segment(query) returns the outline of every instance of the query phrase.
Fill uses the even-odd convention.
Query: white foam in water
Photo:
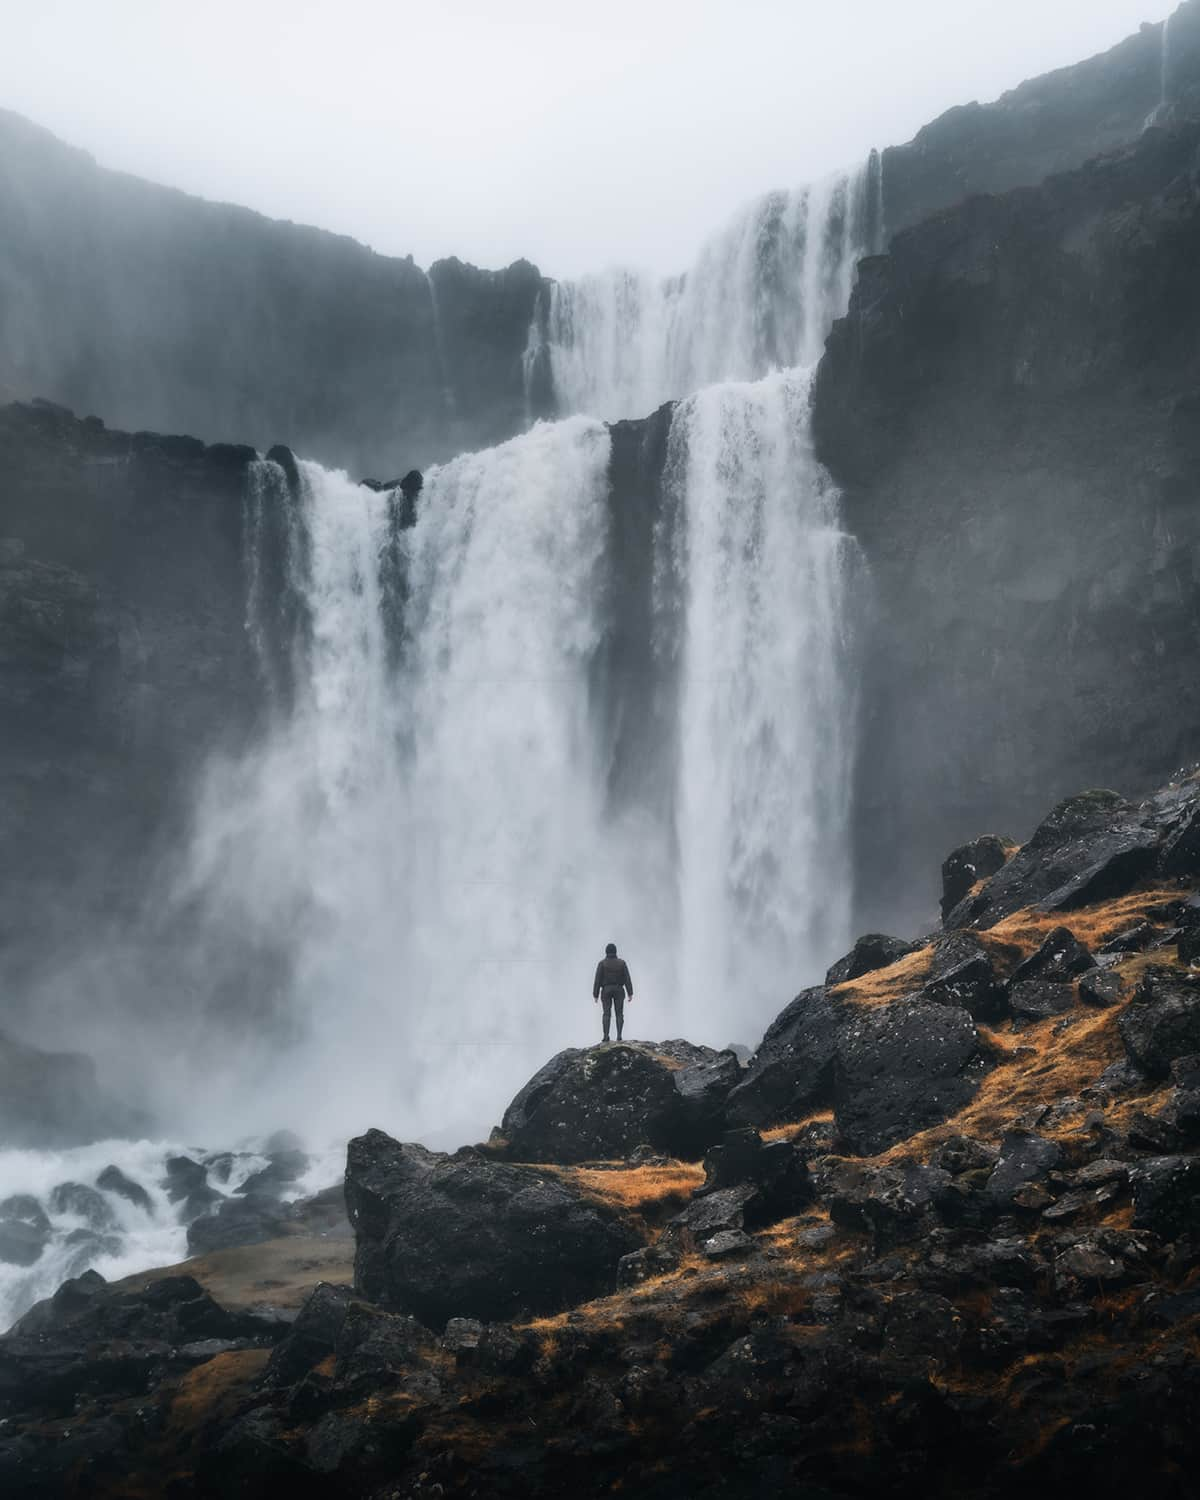
[[[111,1280],[154,1266],[176,1263],[186,1256],[186,1230],[160,1184],[167,1156],[188,1154],[187,1148],[156,1142],[107,1141],[59,1151],[0,1150],[0,1202],[15,1194],[35,1196],[51,1221],[53,1237],[33,1266],[21,1267],[0,1261],[0,1331],[6,1328],[36,1301],[53,1293],[63,1280],[92,1267]],[[109,1253],[95,1255],[87,1243],[69,1243],[70,1234],[91,1227],[85,1219],[50,1209],[51,1193],[61,1184],[75,1182],[94,1188],[96,1176],[112,1163],[150,1196],[151,1212],[112,1192],[101,1195],[115,1222],[107,1234],[120,1243]]]

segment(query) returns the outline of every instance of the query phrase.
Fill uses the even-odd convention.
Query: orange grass
[[[1055,1032],[1062,1018],[1054,1017],[1019,1032],[982,1032],[998,1063],[984,1078],[973,1101],[944,1123],[901,1142],[875,1159],[882,1161],[922,1158],[951,1135],[964,1134],[995,1142],[1016,1117],[1039,1106],[1047,1106],[1077,1095],[1124,1054],[1117,1026],[1117,1008],[1096,1013],[1085,1013],[1062,1033]]]
[[[1179,897],[1179,889],[1170,887],[1151,887],[1071,912],[1044,912],[1027,907],[977,934],[984,945],[994,950],[993,956],[1003,961],[1007,956],[1003,950],[1011,945],[1023,958],[1036,950],[1053,929],[1065,926],[1082,942],[1092,949],[1096,949],[1145,918],[1146,908]]]
[[[875,970],[857,979],[832,987],[829,994],[864,1007],[884,1006],[920,988],[928,976],[932,961],[933,951],[932,946],[926,946],[883,968]]]
[[[550,1173],[572,1183],[594,1200],[652,1222],[660,1222],[682,1208],[706,1178],[702,1164],[674,1161],[663,1164],[627,1167],[615,1162],[612,1166],[564,1167],[549,1164],[538,1166],[537,1171]]]
[[[767,1142],[783,1141],[794,1142],[807,1127],[814,1124],[833,1124],[833,1110],[827,1109],[806,1116],[798,1121],[777,1126],[760,1132],[762,1139]]]

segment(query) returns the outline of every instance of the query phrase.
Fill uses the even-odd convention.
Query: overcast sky
[[[689,262],[700,239],[743,201],[770,187],[791,185],[863,157],[871,146],[897,143],[951,104],[992,98],[1023,79],[1095,53],[1174,8],[1168,0],[592,0],[282,0],[0,0],[0,104],[26,114],[107,164],[197,193],[354,235],[383,253],[412,254],[422,265],[449,253],[492,267],[525,254],[549,274],[568,275],[622,261],[673,271]]]

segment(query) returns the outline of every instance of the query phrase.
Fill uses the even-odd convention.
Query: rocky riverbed
[[[679,1042],[622,1044],[560,1054],[523,1089],[488,1142],[441,1154],[373,1130],[349,1142],[344,1198],[287,1210],[282,1234],[219,1202],[192,1223],[187,1264],[110,1283],[89,1270],[31,1309],[0,1342],[0,1477],[5,1495],[494,1496],[1006,1495],[1075,1485],[1097,1494],[1193,1494],[1200,1276],[1200,777],[1191,772],[1138,805],[1095,790],[1056,806],[1023,847],[993,835],[955,852],[945,862],[944,926],[913,942],[871,933],[780,1014],[749,1061]]]

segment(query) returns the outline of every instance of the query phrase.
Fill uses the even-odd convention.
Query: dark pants
[[[623,987],[604,987],[601,993],[601,999],[603,1014],[603,1039],[607,1042],[610,1038],[610,1018],[615,1005],[617,1033],[618,1041],[622,1037],[625,994]]]

